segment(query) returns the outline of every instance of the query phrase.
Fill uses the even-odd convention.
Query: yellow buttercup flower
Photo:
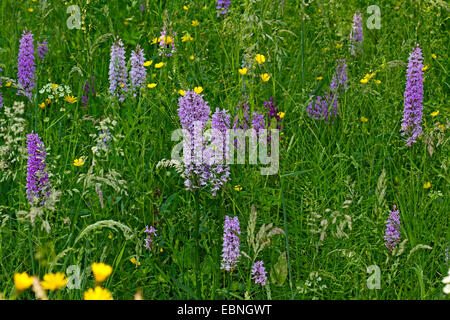
[[[151,89],[152,88],[156,87],[157,85],[157,83],[151,83],[146,86]]]
[[[255,60],[259,63],[257,64],[261,64],[265,62],[266,60],[265,56],[260,54],[258,54],[255,56]]]
[[[316,80],[320,81],[324,78],[322,76],[318,76],[316,79]]]
[[[435,111],[430,114],[433,118],[434,117],[438,115],[440,111],[438,110]]]
[[[199,25],[199,24],[198,20],[193,20],[191,23],[192,26],[195,27]]]
[[[43,102],[37,106],[41,107],[40,108],[44,109],[45,107],[45,102]]]
[[[10,87],[12,83],[9,81],[5,83],[6,88],[7,87]]]
[[[65,101],[69,103],[73,103],[72,104],[77,102],[77,98],[73,96],[68,95],[65,97]]]
[[[285,114],[286,113],[281,111],[276,114],[278,115],[280,119],[283,119],[285,115]]]
[[[82,166],[86,163],[85,162],[83,158],[78,158],[80,159],[75,159],[73,164],[75,165],[73,166]]]
[[[422,71],[425,71],[429,69],[429,64],[428,64],[422,68]]]
[[[244,76],[245,75],[247,74],[248,70],[245,66],[244,68],[238,70],[240,74]]]
[[[184,97],[185,93],[184,91],[180,89],[178,92],[182,97],[183,95]]]
[[[151,65],[153,62],[151,59],[150,61],[146,61],[143,65],[143,66],[147,67]]]
[[[428,189],[431,188],[431,182],[426,182],[423,186],[424,189]]]
[[[165,36],[163,39],[163,41],[165,45],[169,45],[173,43],[173,41],[172,37],[168,36]]]
[[[376,79],[374,79],[374,81],[377,85],[381,84],[381,81]]]
[[[234,190],[239,191],[241,191],[243,188],[239,185],[235,185],[234,188]]]
[[[364,78],[359,81],[364,84],[365,84],[370,80],[368,78]]]
[[[343,46],[343,44],[339,43],[336,44],[336,49],[342,48]]]
[[[187,6],[185,5],[184,4],[183,9],[187,11],[187,9],[188,11],[190,7],[188,4]]]
[[[158,41],[158,37],[157,39],[156,37],[152,39],[151,44],[156,44]]]
[[[106,264],[102,263],[93,263],[92,266],[92,271],[94,275],[95,279],[97,283],[100,283],[104,281],[111,275],[112,271],[112,267]]]
[[[188,58],[192,61],[194,60],[194,56],[192,55]]]
[[[130,262],[136,265],[140,266],[141,264],[141,263],[137,261],[135,257],[132,257],[130,260]]]
[[[155,64],[154,68],[155,67],[157,69],[161,68],[166,64],[163,62],[162,62]]]
[[[261,73],[261,78],[263,82],[268,82],[270,80],[270,76],[266,73],[262,74]]]
[[[93,289],[91,288],[84,292],[84,300],[113,300],[113,298],[110,292],[106,289],[101,288],[100,286],[96,286],[95,289]]]
[[[189,33],[181,37],[182,42],[185,42],[194,40],[190,35]]]
[[[29,8],[28,11],[29,12],[31,13],[35,10],[33,8]]]
[[[14,276],[14,282],[15,286],[18,291],[22,291],[27,289],[32,285],[33,281],[33,277],[28,275],[26,272],[22,272],[24,273],[15,273]]]
[[[110,233],[108,236],[109,239],[112,239],[113,237],[114,236]]]
[[[65,275],[64,273],[59,272],[57,273],[51,273],[44,275],[43,280],[42,282],[41,280],[41,285],[44,290],[49,290],[54,291],[60,289],[66,285],[68,280]]]
[[[368,119],[366,118],[367,117],[361,116],[360,120],[362,121],[360,122],[368,122]]]
[[[120,86],[122,88],[126,87],[125,86],[125,83],[121,83]]]
[[[203,89],[200,85],[199,87],[195,87],[194,89],[194,93],[195,91],[198,95],[199,94],[203,92]]]
[[[432,54],[432,58],[435,59],[437,59],[437,56],[434,54]]]

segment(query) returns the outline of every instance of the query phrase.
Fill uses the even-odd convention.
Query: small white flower
[[[443,291],[445,294],[450,294],[450,270],[449,268],[448,274],[442,281],[442,283],[446,284],[446,286],[444,286]]]
[[[444,287],[443,292],[446,294],[450,294],[450,284],[448,284]]]
[[[445,277],[442,281],[444,284],[450,284],[450,273],[449,275]]]

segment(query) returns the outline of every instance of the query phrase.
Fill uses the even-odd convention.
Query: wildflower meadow
[[[0,0],[0,52],[0,299],[11,300],[388,300],[445,300],[450,298],[450,193],[449,4],[440,0],[363,1],[275,0],[23,0]]]

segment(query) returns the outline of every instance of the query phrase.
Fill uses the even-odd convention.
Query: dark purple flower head
[[[256,261],[252,268],[252,278],[255,282],[257,284],[261,284],[261,286],[265,286],[266,284],[267,278],[265,268],[263,265],[263,261]]]
[[[347,64],[345,63],[345,59],[337,60],[338,64],[335,72],[333,75],[332,80],[330,86],[331,90],[335,93],[342,93],[347,87]]]
[[[25,96],[31,100],[32,95],[32,91],[35,86],[35,63],[34,52],[33,35],[31,31],[28,32],[24,29],[20,43],[18,57],[18,81],[22,88],[18,93]]]
[[[216,9],[218,10],[217,15],[220,16],[220,15],[224,17],[228,12],[230,4],[231,4],[231,0],[217,0],[217,4]]]
[[[281,117],[280,117],[278,108],[275,104],[272,96],[269,101],[264,102],[264,106],[266,107],[268,116],[268,121],[267,128],[270,128],[271,126],[271,120],[274,119],[276,120],[276,128],[280,130],[281,128]]]
[[[363,38],[362,13],[355,13],[353,19],[353,23],[352,28],[350,34],[350,51],[352,55],[356,55],[357,51],[361,52],[362,48]]]
[[[111,48],[110,62],[109,69],[109,80],[110,84],[109,93],[119,98],[119,101],[124,101],[125,97],[124,93],[127,92],[127,71],[125,59],[125,51],[123,43],[118,37],[112,45]]]
[[[400,219],[399,212],[400,211],[396,210],[396,206],[394,205],[393,209],[390,213],[388,218],[386,222],[385,236],[384,238],[386,247],[392,252],[395,247],[400,243],[400,238],[401,234],[400,229]]]
[[[279,110],[274,101],[273,97],[271,97],[269,101],[264,102],[265,107],[266,106],[268,118],[267,129],[272,129],[272,120],[275,120],[276,125],[276,129],[280,130],[281,132],[282,128],[282,119],[280,116]],[[271,132],[269,131],[267,135],[267,141],[270,142],[271,140]]]
[[[307,108],[308,115],[312,118],[314,118],[317,120],[324,120],[328,122],[330,121],[333,122],[336,117],[338,113],[337,94],[331,93],[327,93],[323,96],[316,96],[315,99],[316,100],[312,99]]]
[[[267,108],[267,112],[270,119],[272,118],[279,119],[278,113],[278,109],[275,105],[273,98],[272,96],[269,101],[265,101],[263,105]]]
[[[83,87],[84,94],[83,95],[81,99],[81,101],[84,107],[87,107],[87,104],[89,100],[89,95],[92,94],[92,95],[95,99],[96,93],[94,87],[94,81],[95,77],[93,75],[90,79],[90,83],[89,80],[85,80]]]
[[[41,61],[44,61],[46,56],[48,53],[48,44],[47,40],[45,40],[41,43],[38,41],[37,45],[37,49],[39,57],[40,57]]]
[[[32,132],[27,135],[27,148],[28,152],[27,169],[27,198],[31,205],[43,205],[50,195],[51,187],[49,182],[46,164],[46,151],[40,137]]]
[[[223,243],[222,258],[221,269],[228,271],[233,270],[236,266],[239,260],[240,256],[240,241],[239,237],[240,233],[240,226],[239,221],[237,216],[232,218],[228,216],[225,216],[224,226]]]
[[[132,51],[131,56],[131,69],[130,74],[132,89],[134,93],[134,97],[140,89],[144,88],[145,80],[146,82],[147,72],[144,66],[145,61],[145,57],[144,52],[137,44],[136,50]]]
[[[410,54],[409,59],[406,78],[407,78],[405,91],[404,94],[404,105],[403,118],[401,130],[402,130],[402,135],[410,135],[406,143],[407,147],[416,142],[418,137],[423,134],[421,125],[423,114],[423,70],[422,72],[423,64],[423,58],[421,50],[418,44],[416,46]]]

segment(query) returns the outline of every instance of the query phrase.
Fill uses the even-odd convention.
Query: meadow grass
[[[17,175],[0,183],[0,292],[4,298],[15,298],[13,274],[24,271],[41,277],[48,272],[64,272],[71,264],[81,267],[81,289],[63,289],[48,296],[57,299],[83,299],[83,292],[96,284],[88,267],[94,262],[105,262],[113,267],[113,272],[104,285],[116,299],[131,299],[140,288],[145,299],[444,299],[441,281],[449,269],[445,251],[449,244],[449,158],[448,5],[439,1],[374,1],[381,9],[381,29],[368,29],[365,1],[312,1],[306,6],[297,1],[248,0],[234,1],[225,19],[216,16],[215,1],[145,1],[145,13],[139,9],[140,1],[50,1],[45,9],[41,2],[1,0],[0,46],[1,76],[16,79],[19,42],[23,29],[33,30],[35,42],[49,39],[49,53],[44,63],[37,61],[35,97],[30,101],[16,94],[14,87],[1,86],[5,107],[16,101],[25,101],[25,131],[38,133],[47,148],[52,187],[62,192],[54,212],[47,211],[35,224],[19,219],[17,212],[30,209],[26,196],[26,157],[20,157],[11,169]],[[265,112],[263,103],[273,96],[279,110],[284,112],[279,172],[271,176],[260,175],[260,165],[231,165],[231,179],[215,198],[206,192],[193,193],[185,190],[182,178],[171,168],[155,168],[161,159],[169,159],[174,143],[170,133],[181,126],[177,114],[179,89],[188,90],[200,85],[213,113],[216,108],[228,110],[232,117],[245,91],[252,111]],[[120,103],[110,97],[108,76],[110,48],[116,35],[125,43],[127,61],[138,43],[153,63],[148,69],[147,82],[158,85]],[[421,45],[425,65],[423,138],[409,148],[400,133],[408,56],[416,42]],[[310,119],[306,111],[311,95],[327,88],[339,59],[347,59],[350,86],[339,98],[340,117],[332,123]],[[256,260],[263,260],[270,280],[265,288],[251,282],[252,251],[247,242],[251,206],[257,210],[256,231],[269,222],[285,233],[273,236]],[[224,216],[239,216],[241,228],[241,249],[251,255],[251,259],[242,256],[236,269],[231,274],[220,269]],[[117,137],[108,155],[98,159],[92,168],[95,127],[105,116],[118,121],[112,133]],[[400,211],[403,251],[393,256],[384,245],[385,222],[394,204]],[[38,90],[48,82],[69,85],[78,103],[53,102],[42,110],[38,105],[44,101]],[[362,55],[350,56],[347,42],[354,12],[363,12],[364,41]],[[166,20],[176,33],[176,51],[172,57],[160,57],[152,39],[158,37]],[[252,58],[260,52],[268,61],[260,68],[272,77],[265,83],[256,75],[241,76],[238,72],[246,52]],[[69,29],[66,24],[69,4],[80,6],[83,24],[81,29]],[[95,75],[96,98],[90,98],[86,109],[80,104],[84,81]],[[431,157],[427,140],[439,123],[445,125],[442,144],[435,146]],[[368,266],[380,267],[380,290],[367,288]],[[144,249],[145,226],[154,225],[157,235],[155,250]],[[381,83],[359,83],[365,74],[373,72]],[[85,166],[74,167],[73,160],[85,156]],[[190,42],[180,42],[185,30],[195,39]],[[115,171],[122,177],[105,182],[108,173]],[[49,221],[50,233],[41,228],[40,220]],[[20,298],[34,299],[32,291],[23,293]],[[101,184],[102,205],[94,183]],[[104,178],[84,184],[87,176]],[[155,70],[154,63],[165,61],[165,67]],[[201,23],[196,28],[190,24],[195,18]],[[140,264],[129,262],[134,256]],[[438,116],[429,115],[439,109]],[[423,188],[428,181],[432,188]]]

